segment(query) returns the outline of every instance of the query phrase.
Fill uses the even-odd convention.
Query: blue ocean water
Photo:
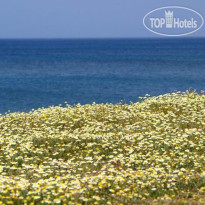
[[[175,39],[163,38],[161,39],[114,39],[50,40],[0,40],[0,114],[9,111],[28,111],[33,108],[46,107],[53,105],[63,104],[66,100],[70,104],[74,104],[78,103],[85,104],[94,102],[99,103],[111,102],[116,103],[122,100],[127,103],[137,101],[139,96],[144,96],[145,94],[156,95],[162,94],[176,90],[184,91],[191,87],[199,90],[205,88],[205,39],[201,38],[192,39],[188,38],[177,38]]]

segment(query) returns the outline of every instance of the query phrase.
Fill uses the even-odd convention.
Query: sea
[[[0,113],[3,114],[8,111],[13,112],[28,112],[34,109],[61,104],[63,107],[65,102],[72,105],[78,104],[107,103],[124,103],[137,102],[140,96],[144,96],[147,94],[154,96],[177,91],[184,91],[190,88],[195,89],[199,91],[205,89],[205,38],[170,38],[166,38],[140,39],[42,39],[0,40]]]

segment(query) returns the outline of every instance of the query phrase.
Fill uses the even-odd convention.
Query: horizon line
[[[110,40],[108,39],[112,40],[131,39],[168,39],[166,40],[171,39],[204,39],[205,37],[205,36],[189,37],[191,36],[181,37],[159,37],[155,36],[157,37],[37,37],[33,38],[28,37],[24,38],[0,38],[0,40]]]

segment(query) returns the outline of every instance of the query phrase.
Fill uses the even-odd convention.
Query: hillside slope
[[[0,204],[106,204],[141,204],[167,203],[171,202],[175,204],[182,203],[205,203],[205,96],[193,92],[179,93],[180,92],[145,99],[141,102],[128,104],[103,104],[81,105],[61,107],[52,107],[35,110],[29,113],[10,113],[0,117]]]

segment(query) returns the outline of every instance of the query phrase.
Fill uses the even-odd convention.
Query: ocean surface
[[[46,107],[53,105],[64,104],[65,100],[70,104],[85,104],[94,102],[99,103],[118,103],[121,99],[126,103],[138,101],[138,97],[147,94],[152,96],[172,92],[175,90],[185,91],[191,87],[198,90],[205,89],[205,39],[175,38],[176,39],[165,38],[160,39],[98,39],[64,40],[0,40],[0,113],[19,111],[29,111],[33,108]]]

